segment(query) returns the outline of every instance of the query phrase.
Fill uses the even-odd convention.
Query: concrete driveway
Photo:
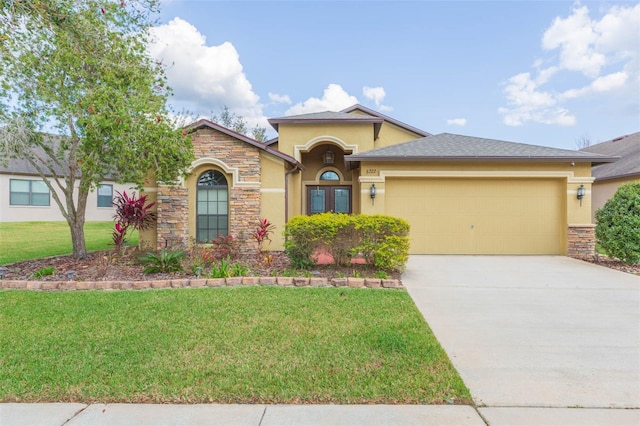
[[[469,388],[477,405],[491,407],[573,407],[640,408],[640,277],[560,256],[411,256],[402,280],[408,291]]]

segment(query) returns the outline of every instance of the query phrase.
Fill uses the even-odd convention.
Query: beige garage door
[[[387,214],[407,219],[411,226],[411,254],[565,254],[565,208],[566,190],[562,180],[550,179],[454,179],[434,178],[404,179],[386,179],[385,204]]]

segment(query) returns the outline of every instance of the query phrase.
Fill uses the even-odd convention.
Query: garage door
[[[446,178],[388,179],[385,186],[385,205],[387,214],[407,219],[411,226],[411,254],[565,254],[565,214],[566,186],[561,179],[452,179]]]

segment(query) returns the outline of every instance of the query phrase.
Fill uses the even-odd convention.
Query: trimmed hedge
[[[405,220],[383,215],[350,215],[338,213],[323,213],[310,216],[297,216],[290,219],[285,226],[285,251],[294,266],[303,268],[313,265],[312,255],[316,250],[324,249],[333,256],[335,262],[339,265],[349,265],[352,257],[363,256],[367,262],[382,270],[390,271],[394,270],[403,271],[408,259],[409,241],[409,224]]]

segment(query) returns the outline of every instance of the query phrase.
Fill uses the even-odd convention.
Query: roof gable
[[[581,151],[606,155],[619,156],[621,159],[614,163],[604,164],[596,166],[592,169],[592,175],[599,181],[627,177],[640,176],[640,131],[632,134],[623,136],[591,146],[583,148]]]
[[[344,159],[349,162],[360,161],[418,161],[422,160],[443,161],[479,160],[504,161],[569,161],[602,163],[616,161],[617,158],[604,155],[533,145],[446,133],[442,133],[399,144],[348,156]]]
[[[430,136],[431,134],[425,131],[409,125],[405,123],[383,114],[379,112],[366,107],[359,104],[356,104],[351,106],[340,111],[340,112],[344,113],[348,113],[352,115],[354,111],[360,111],[370,116],[376,117],[395,125],[399,127],[422,136]]]
[[[282,159],[299,169],[304,169],[304,166],[294,158],[277,150],[270,147],[266,144],[242,134],[234,131],[211,121],[206,119],[201,119],[185,127],[191,134],[201,128],[208,128],[213,129],[239,140],[277,157]]]

